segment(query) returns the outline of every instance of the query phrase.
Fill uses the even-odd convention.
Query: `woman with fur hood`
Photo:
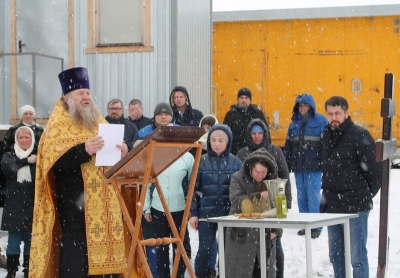
[[[285,195],[287,199],[287,208],[290,209],[292,199],[290,178],[289,175],[289,171],[284,154],[281,147],[271,144],[269,130],[265,124],[261,119],[253,119],[249,124],[247,128],[246,135],[246,139],[247,145],[238,151],[237,156],[243,161],[249,154],[262,147],[263,147],[273,156],[278,167],[278,176],[283,179],[287,179],[285,187]],[[284,277],[284,254],[281,241],[281,237],[276,238],[276,274],[277,278],[281,278]]]
[[[259,229],[255,228],[228,228],[226,234],[225,263],[226,277],[236,278],[242,278],[261,277],[260,264],[265,264],[267,267],[267,277],[271,277],[275,278],[275,237],[281,235],[282,229],[266,229],[266,262],[260,262],[260,238]],[[246,199],[250,200],[263,198],[267,200],[271,208],[273,208],[270,194],[275,194],[268,190],[264,180],[275,179],[278,177],[278,168],[274,159],[265,148],[260,148],[246,157],[241,170],[232,175],[229,191],[231,206],[230,215],[242,212],[242,201]]]

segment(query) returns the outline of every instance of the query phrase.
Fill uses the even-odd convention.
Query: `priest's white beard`
[[[99,111],[97,106],[92,102],[91,101],[90,106],[86,107],[82,107],[76,104],[73,100],[74,99],[69,98],[67,102],[68,106],[68,112],[71,117],[74,124],[79,125],[83,125],[84,128],[87,128],[91,130],[99,128],[98,127],[99,122],[100,124],[101,115]]]

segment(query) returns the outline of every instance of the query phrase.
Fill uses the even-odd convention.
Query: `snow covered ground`
[[[391,172],[391,177],[389,211],[389,235],[390,239],[389,258],[386,278],[400,277],[400,222],[395,216],[400,210],[400,169],[393,169]],[[306,277],[306,265],[305,242],[304,237],[297,235],[297,230],[292,229],[288,229],[284,231],[282,242],[285,254],[285,277],[292,278],[299,278]],[[327,229],[324,228],[319,238],[312,240],[313,277],[333,277],[333,270],[329,260],[328,251],[328,246]],[[375,277],[378,261],[379,231],[380,191],[374,200],[374,209],[371,211],[369,219],[369,231],[368,244],[370,273],[370,277]],[[189,224],[189,229],[192,246],[192,264],[196,255],[198,247],[198,236],[197,231],[193,230]],[[291,176],[293,201],[291,211],[298,212],[297,203],[295,182],[293,176]],[[0,242],[1,254],[4,255],[7,242],[7,232],[0,232]],[[6,269],[0,269],[0,278],[6,277]],[[23,277],[21,269],[18,273],[17,277]]]

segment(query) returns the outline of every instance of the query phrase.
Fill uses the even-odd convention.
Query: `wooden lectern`
[[[124,157],[105,173],[106,180],[105,182],[112,185],[115,191],[127,226],[131,237],[131,244],[127,264],[126,277],[129,277],[137,253],[143,266],[147,277],[153,277],[150,270],[144,250],[143,246],[148,245],[157,245],[175,243],[177,244],[177,253],[173,264],[172,277],[176,277],[180,257],[181,255],[192,278],[195,276],[192,266],[183,246],[183,241],[186,230],[195,183],[202,150],[202,143],[195,143],[205,132],[204,128],[196,127],[170,126],[161,126],[157,128]],[[164,195],[158,182],[157,176],[165,169],[192,148],[197,148],[191,177],[189,185],[186,203],[181,229],[179,234],[173,220],[167,204]],[[167,218],[173,234],[171,238],[154,239],[140,240],[142,215],[148,183],[153,183],[159,195]],[[139,200],[136,204],[136,213],[131,214],[126,203],[128,200],[122,196],[121,192],[124,187],[132,187],[139,197]],[[140,183],[142,187],[139,194],[139,187]]]

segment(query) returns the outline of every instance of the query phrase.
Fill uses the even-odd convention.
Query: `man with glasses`
[[[124,110],[122,101],[119,99],[111,99],[107,105],[107,111],[108,115],[104,118],[111,124],[124,124],[124,142],[128,147],[129,152],[133,147],[133,145],[137,138],[138,129],[137,129],[136,125],[124,117]]]

